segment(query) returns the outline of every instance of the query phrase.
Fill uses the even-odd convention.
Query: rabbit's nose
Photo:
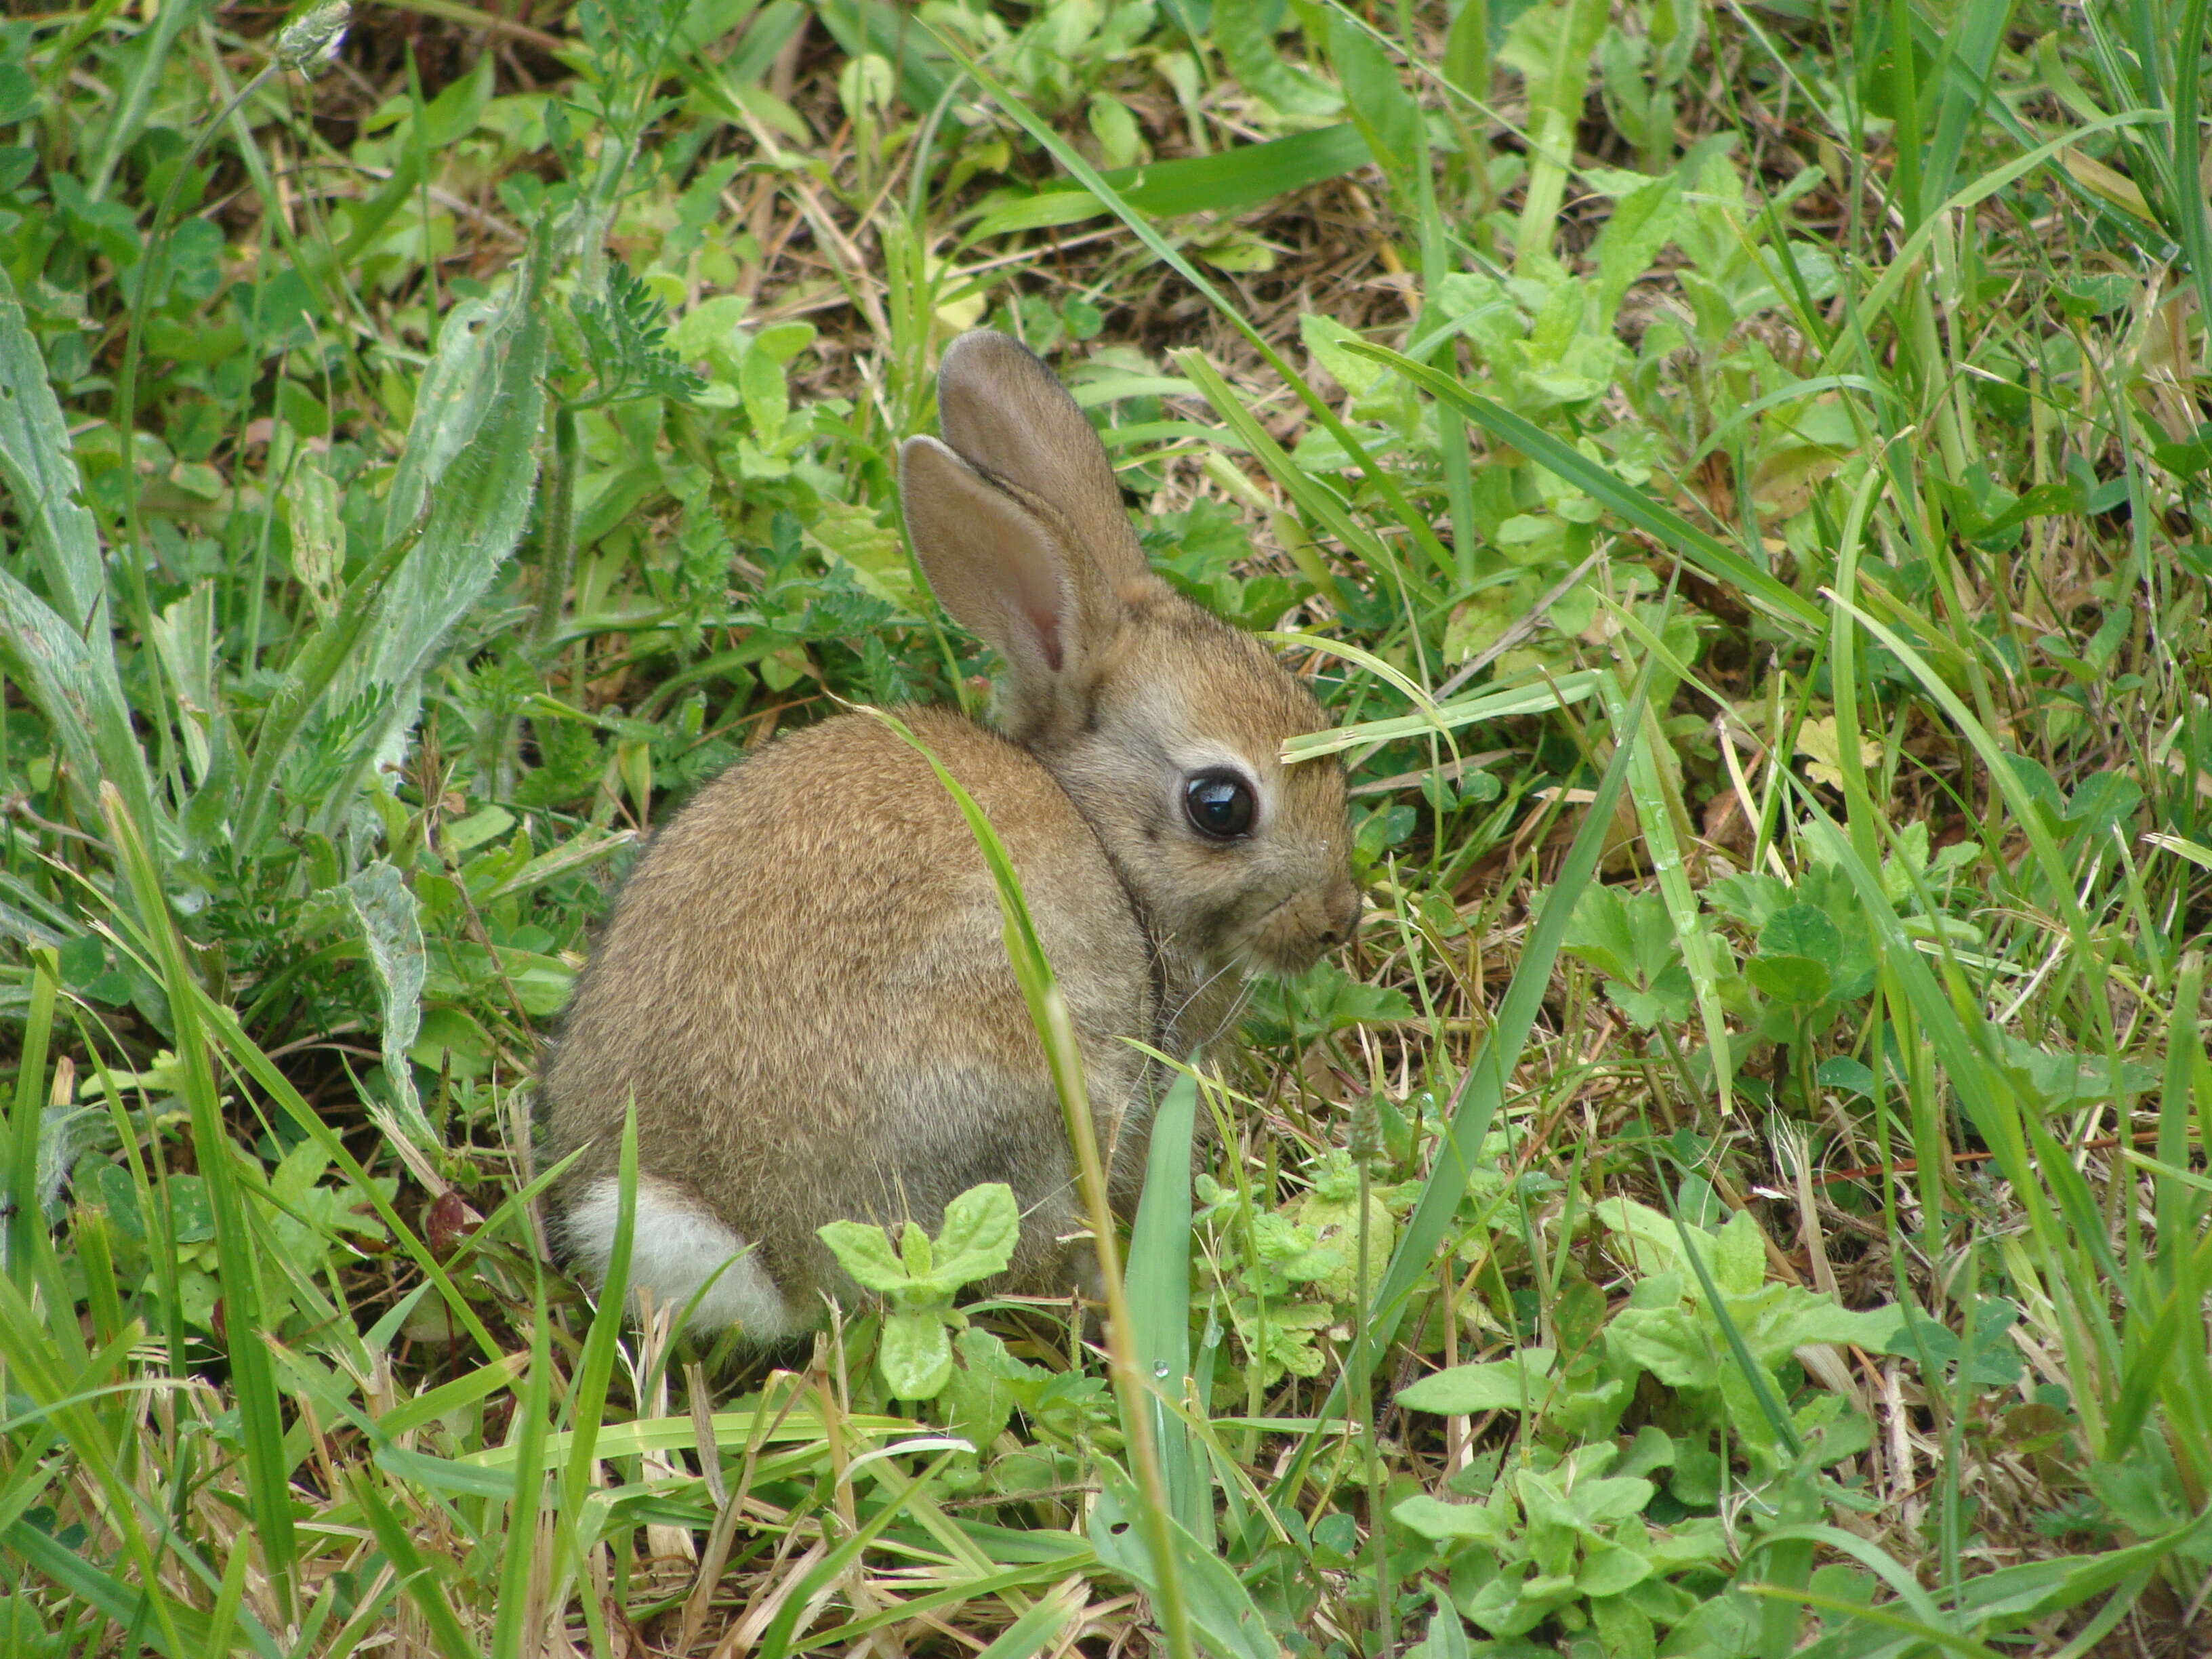
[[[1332,921],[1317,936],[1325,949],[1333,949],[1350,940],[1357,932],[1363,910],[1364,900],[1357,888],[1348,887],[1332,907],[1334,913]]]

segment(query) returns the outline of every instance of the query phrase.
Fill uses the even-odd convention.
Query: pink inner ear
[[[1019,618],[1029,626],[1049,670],[1058,673],[1064,664],[1060,628],[1066,600],[1054,572],[1041,562],[1026,566],[1020,574],[1016,598]]]

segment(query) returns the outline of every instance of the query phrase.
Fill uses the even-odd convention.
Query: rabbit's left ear
[[[1080,705],[1088,664],[1121,622],[1124,609],[1098,565],[1078,549],[1073,528],[1052,504],[984,476],[943,442],[918,436],[901,447],[901,492],[903,512],[915,551],[938,599],[954,617],[1000,653],[1011,674],[1003,712],[1008,729],[1018,734],[1041,728],[1057,714]]]
[[[963,460],[994,480],[1005,481],[1045,502],[1066,520],[1076,538],[1076,551],[1096,562],[1112,583],[1146,573],[1146,561],[1122,503],[1109,458],[1096,431],[1060,383],[1037,358],[1012,337],[994,331],[979,330],[963,334],[946,349],[939,375],[939,420],[945,440]]]

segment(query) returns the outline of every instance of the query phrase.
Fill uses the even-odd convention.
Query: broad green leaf
[[[418,392],[415,416],[386,501],[383,523],[387,548],[401,548],[419,526],[419,534],[386,580],[373,616],[352,621],[356,641],[334,653],[318,652],[318,644],[349,623],[345,609],[301,649],[287,696],[300,718],[326,692],[344,702],[373,696],[379,716],[357,741],[343,778],[348,783],[370,762],[398,760],[419,710],[422,679],[453,629],[488,588],[520,541],[535,497],[549,335],[542,308],[550,249],[541,229],[502,298],[462,301],[444,319],[436,354]],[[264,756],[264,746],[287,747],[298,729],[280,726],[260,734],[254,757],[255,778],[271,777],[280,755]],[[329,799],[308,804],[328,834],[355,802],[343,784]],[[267,809],[249,793],[243,811],[258,824]]]
[[[1693,998],[1693,986],[1687,969],[1679,958],[1680,940],[1664,901],[1656,891],[1623,895],[1619,889],[1603,885],[1589,890],[1577,909],[1564,950],[1607,975],[1606,994],[1642,1029],[1650,1030],[1662,1020],[1686,1018]]]
[[[1678,1022],[1687,1018],[1694,1001],[1694,986],[1686,967],[1675,963],[1662,971],[1645,989],[1638,989],[1618,981],[1608,981],[1604,987],[1607,996],[1641,1030],[1650,1030],[1665,1022]]]
[[[1776,877],[1760,871],[1726,877],[1710,884],[1703,890],[1706,903],[1717,911],[1754,929],[1762,928],[1767,921],[1794,901],[1790,887]]]
[[[911,1282],[906,1266],[882,1226],[849,1221],[839,1221],[824,1224],[817,1231],[846,1273],[865,1290],[887,1297]]]
[[[910,1281],[902,1300],[910,1303],[933,1297],[934,1285],[930,1282],[935,1257],[932,1239],[921,1224],[910,1220],[904,1224],[899,1233],[898,1248],[902,1263]]]
[[[1576,1578],[1576,1589],[1583,1595],[1596,1598],[1620,1595],[1650,1576],[1653,1569],[1649,1557],[1620,1543],[1607,1542],[1589,1547]],[[1650,1490],[1649,1482],[1638,1482],[1642,1486]]]
[[[1759,991],[1780,1002],[1794,1007],[1812,1007],[1828,999],[1834,984],[1833,976],[1826,964],[1805,956],[1762,954],[1748,959],[1744,964],[1745,975]]]
[[[1672,173],[1647,181],[1619,198],[1591,252],[1597,266],[1596,320],[1599,327],[1611,329],[1621,300],[1631,284],[1644,275],[1672,235],[1680,213],[1681,185],[1679,175]]]
[[[706,362],[721,378],[733,379],[738,365],[753,343],[742,327],[750,303],[742,294],[714,295],[687,311],[671,325],[667,337],[669,347],[685,362]]]
[[[944,1388],[952,1373],[952,1350],[945,1322],[934,1310],[921,1311],[891,1310],[884,1316],[878,1343],[878,1361],[883,1377],[895,1396],[908,1401],[933,1400]]]
[[[1638,945],[1630,927],[1627,902],[1619,889],[1600,884],[1586,890],[1577,905],[1562,946],[1563,951],[1597,969],[1601,974],[1616,980],[1632,982],[1640,978]]]
[[[68,762],[70,789],[86,818],[96,817],[100,780],[113,783],[158,857],[167,842],[167,816],[158,812],[151,779],[112,656],[104,562],[94,521],[80,500],[81,483],[64,420],[21,307],[4,271],[0,271],[0,471],[30,553],[46,582],[49,601],[43,601],[10,570],[0,567],[0,666],[24,689],[45,718]]]
[[[380,1040],[387,1083],[399,1102],[398,1121],[419,1146],[429,1151],[439,1140],[422,1112],[409,1054],[419,1031],[425,970],[425,946],[415,896],[390,863],[378,859],[345,882],[341,891],[362,934],[378,997],[381,1024]]]
[[[1826,1295],[1780,1284],[1767,1286],[1761,1294],[1766,1305],[1744,1309],[1732,1300],[1731,1310],[1738,1313],[1747,1342],[1765,1364],[1775,1364],[1796,1349],[1817,1342],[1860,1347],[1869,1352],[1891,1352],[1905,1318],[1905,1310],[1893,1304],[1868,1310],[1846,1310]],[[2008,1342],[2004,1346],[2016,1363],[2018,1355]]]
[[[416,391],[414,411],[404,446],[385,499],[383,539],[388,544],[414,525],[429,507],[434,487],[483,426],[495,395],[494,349],[505,306],[491,299],[474,299],[456,304],[441,323],[438,349]]]
[[[97,810],[97,792],[102,781],[112,781],[136,811],[151,800],[147,769],[115,672],[104,627],[88,641],[13,574],[0,568],[0,665],[36,705],[61,750],[71,792],[88,815]]]
[[[1004,1271],[1019,1239],[1020,1217],[1010,1187],[1003,1182],[982,1184],[963,1193],[948,1205],[938,1238],[933,1277],[940,1282],[971,1283]]]
[[[312,453],[303,451],[296,455],[283,491],[283,503],[289,535],[291,566],[319,621],[327,621],[337,609],[346,560],[347,539],[340,513],[339,487]]]
[[[1110,94],[1098,94],[1091,98],[1087,112],[1088,124],[1101,149],[1103,157],[1109,167],[1119,168],[1133,165],[1140,150],[1141,137],[1135,118],[1126,103]]]
[[[1280,1659],[1281,1647],[1249,1591],[1218,1553],[1201,1548],[1180,1523],[1165,1517],[1176,1569],[1192,1625],[1206,1650],[1217,1659]],[[1089,1535],[1103,1565],[1156,1596],[1160,1580],[1159,1570],[1136,1517],[1139,1498],[1123,1474],[1111,1464],[1099,1464],[1102,1483],[1089,1520]]]
[[[924,613],[915,576],[897,531],[883,524],[873,510],[862,504],[826,501],[821,504],[818,517],[805,533],[806,540],[821,550],[827,562],[847,569],[859,586],[891,608],[894,620],[918,620]]]
[[[548,337],[526,270],[503,301],[465,301],[447,319],[387,504],[386,535],[396,538],[419,512],[428,513],[421,542],[391,581],[379,619],[364,644],[368,683],[395,689],[410,686],[514,548],[533,500]]]
[[[0,398],[0,476],[13,499],[28,550],[45,578],[51,600],[80,636],[104,641],[108,631],[105,571],[94,522],[80,499],[81,483],[60,407],[49,383],[46,365],[7,273],[0,270],[0,383],[9,389]]]
[[[1463,1621],[1442,1586],[1433,1589],[1436,1607],[1422,1642],[1408,1650],[1408,1659],[1473,1659]]]
[[[1723,1351],[1709,1328],[1681,1308],[1638,1309],[1633,1306],[1617,1314],[1606,1328],[1606,1344],[1616,1360],[1647,1371],[1669,1388],[1711,1389],[1718,1382]]]
[[[1476,1540],[1504,1551],[1512,1541],[1513,1518],[1510,1510],[1502,1510],[1487,1503],[1467,1504],[1446,1503],[1424,1494],[1402,1499],[1391,1510],[1392,1517],[1420,1536],[1437,1541]]]
[[[789,409],[789,393],[783,366],[765,351],[757,348],[746,353],[738,367],[738,384],[744,407],[758,443],[764,448],[773,448],[781,441]]]
[[[1550,1349],[1528,1347],[1507,1360],[1453,1366],[1419,1380],[1397,1393],[1398,1403],[1419,1410],[1454,1415],[1466,1415],[1497,1410],[1523,1411],[1540,1406],[1551,1386],[1556,1356]]]
[[[1605,1199],[1592,1208],[1596,1220],[1632,1243],[1633,1263],[1648,1278],[1681,1265],[1683,1232],[1666,1213],[1628,1198]],[[1710,1241],[1710,1236],[1695,1228],[1686,1229],[1690,1239]]]
[[[1421,114],[1396,65],[1369,32],[1340,8],[1331,7],[1327,15],[1327,42],[1331,64],[1344,90],[1345,106],[1366,138],[1378,164],[1403,180],[1419,160]]]
[[[1759,1290],[1765,1279],[1765,1242],[1758,1223],[1747,1210],[1737,1210],[1718,1231],[1712,1255],[1712,1269],[1715,1280],[1724,1297],[1748,1296]]]
[[[1384,371],[1380,365],[1342,349],[1345,343],[1362,337],[1337,320],[1318,313],[1307,313],[1299,317],[1300,340],[1324,369],[1356,398],[1366,396],[1382,380]]]

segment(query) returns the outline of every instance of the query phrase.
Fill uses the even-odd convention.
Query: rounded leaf
[[[933,1399],[947,1385],[952,1372],[952,1351],[944,1319],[934,1310],[923,1312],[894,1311],[884,1317],[878,1345],[878,1367],[894,1395],[910,1401]]]
[[[1804,955],[1760,955],[1750,958],[1744,963],[1746,977],[1761,992],[1777,1002],[1796,1007],[1811,1007],[1826,1000],[1834,981],[1828,966]]]
[[[1771,958],[1794,956],[1809,958],[1832,971],[1841,963],[1843,942],[1836,926],[1826,914],[1808,904],[1791,904],[1776,913],[1759,932],[1758,958]]]

